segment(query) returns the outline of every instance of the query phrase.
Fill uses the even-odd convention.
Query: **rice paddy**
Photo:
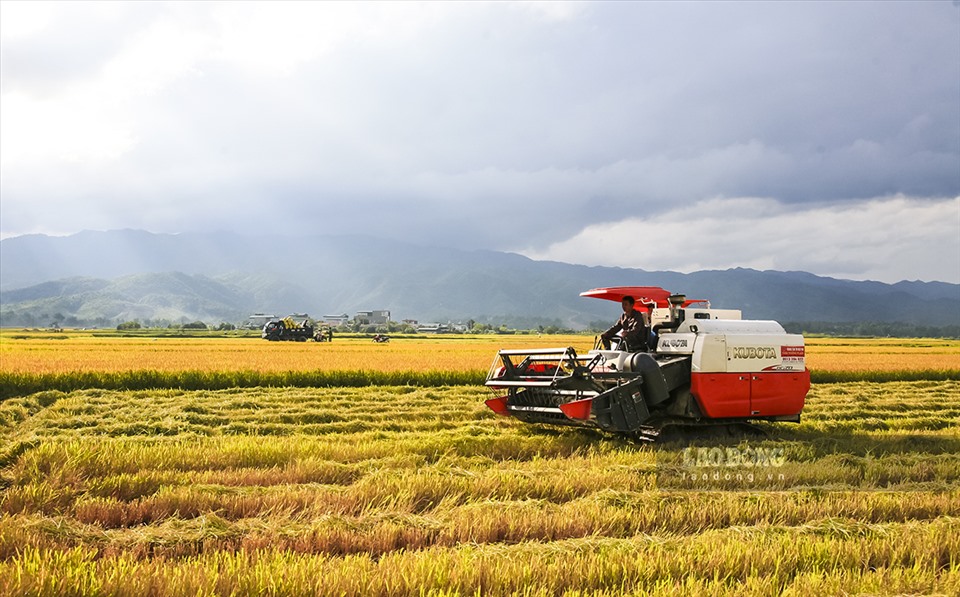
[[[89,371],[104,372],[154,371],[249,372],[265,373],[297,371],[374,370],[388,372],[417,370],[460,371],[486,371],[498,349],[507,346],[515,348],[554,346],[561,347],[572,346],[580,353],[593,347],[594,337],[587,335],[487,335],[475,336],[441,335],[430,337],[398,338],[387,344],[373,344],[369,338],[337,337],[332,343],[296,342],[271,343],[251,337],[196,338],[98,337],[92,332],[52,333],[29,333],[6,330],[0,333],[0,372],[29,374],[58,374]],[[836,372],[960,370],[960,340],[936,339],[867,339],[807,338],[807,364],[810,370]]]
[[[583,430],[529,426],[493,414],[482,404],[488,393],[469,378],[488,366],[497,347],[591,345],[592,337],[507,337],[405,340],[379,345],[357,339],[323,344],[276,344],[254,339],[125,339],[67,335],[61,340],[0,338],[0,372],[9,380],[88,379],[86,385],[22,388],[0,404],[0,595],[392,595],[425,594],[611,595],[960,594],[960,378],[957,341],[808,341],[809,361],[853,368],[863,353],[883,373],[942,371],[940,378],[909,381],[814,383],[800,424],[763,424],[766,436],[693,437],[649,445]],[[679,464],[689,448],[778,452],[772,469],[733,469],[730,478],[701,478]],[[103,382],[145,374],[181,380],[181,387],[117,387]],[[230,382],[253,372],[279,383],[242,387]],[[394,383],[387,376],[419,369],[428,371]],[[164,340],[176,349],[149,352]]]

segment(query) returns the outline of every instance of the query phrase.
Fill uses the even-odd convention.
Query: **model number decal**
[[[665,348],[688,348],[688,339],[665,339],[662,343]]]
[[[766,359],[777,358],[777,353],[773,347],[733,347],[733,359]]]

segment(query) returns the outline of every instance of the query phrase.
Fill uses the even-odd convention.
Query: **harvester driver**
[[[620,350],[635,351],[644,350],[649,326],[645,320],[644,314],[634,309],[635,299],[631,296],[624,296],[621,301],[623,313],[617,322],[610,328],[601,334],[602,347],[606,350],[610,350],[611,340],[619,331],[622,338]]]

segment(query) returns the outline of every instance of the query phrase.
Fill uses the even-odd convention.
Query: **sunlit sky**
[[[441,247],[514,251],[539,259],[684,272],[735,267],[804,271],[845,279],[960,281],[960,5],[956,2],[455,2],[407,3],[269,2],[26,2],[3,0],[0,4],[0,237],[130,228],[161,232],[228,230],[244,233],[363,234]]]

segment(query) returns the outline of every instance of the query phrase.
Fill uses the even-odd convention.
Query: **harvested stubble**
[[[46,392],[0,402],[4,488],[0,497],[0,594],[278,594],[402,595],[420,592],[442,594],[713,594],[958,593],[960,584],[960,381],[816,384],[800,425],[768,425],[768,439],[694,440],[708,447],[777,446],[785,450],[784,479],[764,488],[730,483],[725,488],[662,489],[662,457],[677,454],[688,444],[640,445],[579,430],[547,430],[496,417],[481,404],[487,393],[476,387],[259,388],[255,389]]]

